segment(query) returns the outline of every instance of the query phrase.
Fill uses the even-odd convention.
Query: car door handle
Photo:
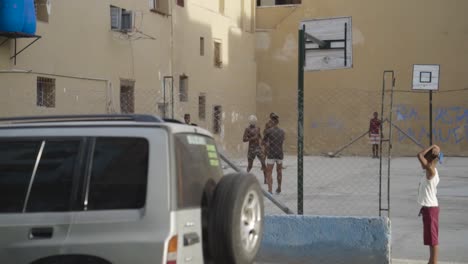
[[[30,230],[29,237],[30,240],[41,239],[48,239],[52,238],[53,234],[53,228],[51,227],[39,227],[37,228],[33,228]]]
[[[196,233],[193,232],[191,233],[184,234],[184,246],[190,246],[194,244],[199,243],[200,241],[199,235]]]

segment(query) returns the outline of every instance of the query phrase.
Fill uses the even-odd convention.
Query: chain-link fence
[[[369,215],[386,215],[385,211],[391,208],[391,193],[390,178],[393,173],[419,176],[420,168],[412,157],[424,146],[429,145],[429,92],[416,92],[409,90],[395,90],[392,97],[392,80],[389,74],[385,79],[386,91],[383,95],[380,89],[333,89],[317,94],[305,94],[304,152],[303,187],[298,186],[297,155],[297,116],[279,113],[279,127],[287,133],[285,142],[281,137],[272,140],[268,143],[284,147],[284,158],[282,165],[281,180],[277,180],[277,168],[273,169],[273,194],[281,181],[281,193],[273,196],[296,212],[298,207],[298,188],[303,188],[303,205],[305,214],[358,216]],[[440,145],[447,156],[466,156],[468,148],[468,102],[466,98],[468,90],[442,91],[433,94],[433,143]],[[400,163],[416,164],[403,172],[392,164],[394,160]],[[382,124],[381,128],[377,123],[378,132],[372,132],[373,113],[378,112],[378,119]],[[259,180],[263,182],[263,173],[259,161],[252,171],[259,175]],[[267,202],[267,213],[282,213],[279,209]],[[292,102],[288,101],[289,106],[294,106]],[[296,112],[290,107],[290,112]]]
[[[133,113],[144,113],[182,120],[184,114],[191,113],[193,122],[213,132],[226,156],[245,169],[249,169],[249,160],[253,162],[251,172],[255,174],[266,191],[271,191],[274,197],[296,213],[298,206],[298,190],[303,189],[304,214],[329,215],[379,215],[379,207],[385,209],[388,196],[388,162],[395,157],[414,156],[423,145],[429,145],[429,102],[427,93],[397,90],[393,93],[393,114],[390,122],[391,80],[386,80],[387,90],[382,98],[381,88],[336,88],[316,93],[306,88],[304,116],[304,153],[303,186],[298,185],[297,148],[297,123],[296,98],[290,98],[274,108],[261,108],[257,113],[258,120],[254,125],[258,135],[255,148],[248,147],[252,142],[250,135],[245,140],[245,132],[250,126],[248,118],[255,111],[250,111],[240,103],[211,104],[205,93],[201,93],[196,104],[184,104],[180,102],[179,89],[173,83],[172,78],[165,78],[161,89],[152,89],[139,86],[132,80],[123,80],[117,85],[111,85],[108,81],[26,73],[2,74],[2,91],[5,96],[0,97],[1,116],[69,114]],[[435,92],[433,97],[434,143],[439,144],[447,156],[468,155],[468,111],[467,90]],[[380,115],[376,118],[382,122],[382,127],[377,126],[379,132],[369,133],[374,111]],[[266,200],[266,213],[283,213],[277,206]],[[393,132],[391,153],[389,138],[390,125]],[[375,150],[382,159],[375,158]]]

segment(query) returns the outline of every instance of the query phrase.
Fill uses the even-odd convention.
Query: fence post
[[[298,198],[297,202],[298,204],[298,208],[297,212],[301,215],[303,214],[303,151],[304,129],[303,127],[304,119],[304,62],[305,48],[304,39],[305,25],[299,30],[298,51],[298,137],[297,160],[297,178],[298,176],[297,182],[298,186],[297,187]]]

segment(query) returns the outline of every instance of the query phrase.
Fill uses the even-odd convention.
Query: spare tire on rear
[[[234,173],[224,176],[217,185],[211,203],[208,222],[209,249],[210,255],[214,263],[235,264],[249,264],[253,262],[259,249],[262,238],[263,230],[263,222],[264,212],[263,197],[260,186],[257,180],[253,175],[249,174]]]

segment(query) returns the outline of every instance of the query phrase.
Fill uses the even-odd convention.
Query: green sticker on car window
[[[187,135],[187,140],[189,144],[194,145],[205,145],[206,143],[206,139],[204,137],[193,135]]]
[[[208,152],[208,157],[211,159],[218,159],[218,156],[216,152]]]
[[[219,161],[216,159],[210,159],[210,165],[213,166],[219,166]]]
[[[212,145],[208,144],[207,146],[206,144],[207,150],[207,151],[212,152],[216,152],[216,150],[215,145]]]

